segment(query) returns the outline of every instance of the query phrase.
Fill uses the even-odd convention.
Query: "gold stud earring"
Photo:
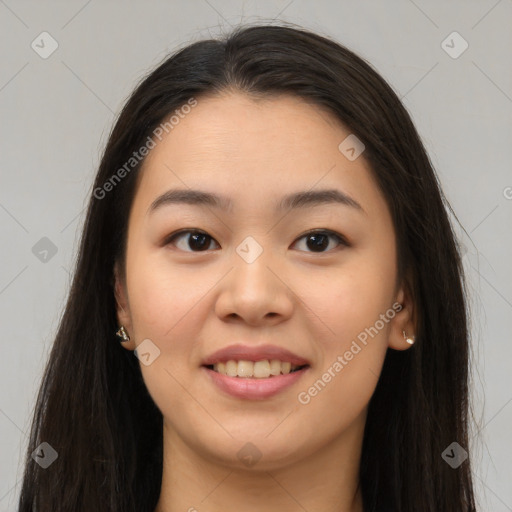
[[[121,326],[116,333],[116,335],[120,338],[121,338],[120,342],[122,343],[126,342],[130,340],[130,338],[127,333],[124,327],[125,326]]]
[[[407,337],[405,332],[403,329],[403,335],[405,340],[408,344],[413,345],[415,341],[415,336]]]

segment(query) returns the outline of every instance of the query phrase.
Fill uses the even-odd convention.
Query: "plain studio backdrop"
[[[337,40],[368,60],[394,88],[413,118],[441,180],[442,186],[467,234],[453,221],[464,251],[464,262],[471,290],[475,408],[483,429],[473,432],[475,485],[482,512],[512,512],[512,379],[511,375],[512,285],[511,273],[512,225],[512,0],[450,1],[404,0],[382,1],[286,0],[244,1],[212,0],[150,1],[90,0],[70,1],[0,0],[1,65],[0,70],[1,147],[0,174],[0,306],[1,310],[0,407],[0,512],[15,511],[22,477],[21,459],[25,451],[31,414],[43,368],[64,306],[86,202],[103,147],[116,115],[140,78],[180,45],[224,32],[242,22],[268,22],[273,19],[295,23]]]

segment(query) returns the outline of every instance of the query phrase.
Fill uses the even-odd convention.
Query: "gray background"
[[[474,395],[476,416],[482,428],[473,430],[474,474],[482,511],[512,511],[512,444],[510,440],[512,417],[511,355],[512,301],[511,257],[512,229],[511,115],[512,111],[512,0],[450,1],[316,1],[292,0],[258,1],[197,0],[185,1],[42,1],[0,0],[1,67],[0,72],[1,146],[0,177],[0,296],[2,356],[0,360],[0,512],[15,510],[22,475],[21,458],[25,450],[31,413],[43,368],[65,301],[85,203],[108,131],[127,96],[144,73],[153,68],[169,52],[188,42],[215,35],[241,22],[287,20],[337,39],[370,61],[399,94],[413,118],[439,174],[445,192],[468,235],[455,223],[464,250],[473,310]],[[31,43],[42,45],[39,35],[46,30],[58,42],[58,49],[45,60],[32,49]],[[43,254],[37,244],[44,236],[51,240],[58,252]],[[456,30],[470,46],[460,55],[464,42],[449,35]],[[49,39],[45,39],[44,52],[49,50]]]

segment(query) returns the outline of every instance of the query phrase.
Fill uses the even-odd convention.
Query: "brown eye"
[[[179,249],[188,252],[200,252],[208,250],[212,241],[215,241],[209,234],[196,230],[184,230],[174,234],[166,240],[165,245],[171,244],[176,246]],[[186,241],[181,242],[182,237]]]
[[[328,252],[333,249],[326,250],[330,245],[331,240],[335,240],[334,248],[341,246],[348,246],[348,244],[344,238],[340,234],[330,230],[324,230],[322,231],[312,231],[302,236],[297,240],[306,239],[306,247],[312,252]]]

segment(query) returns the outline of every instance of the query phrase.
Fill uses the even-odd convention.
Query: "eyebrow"
[[[299,209],[331,204],[339,204],[351,207],[363,213],[366,213],[360,204],[354,199],[342,191],[335,189],[324,189],[320,190],[299,191],[285,196],[278,201],[275,208],[277,212],[289,209]],[[191,189],[171,189],[166,192],[155,199],[150,206],[147,213],[149,214],[166,205],[179,204],[185,204],[210,207],[226,211],[230,210],[233,205],[232,201],[227,197],[204,191]]]

